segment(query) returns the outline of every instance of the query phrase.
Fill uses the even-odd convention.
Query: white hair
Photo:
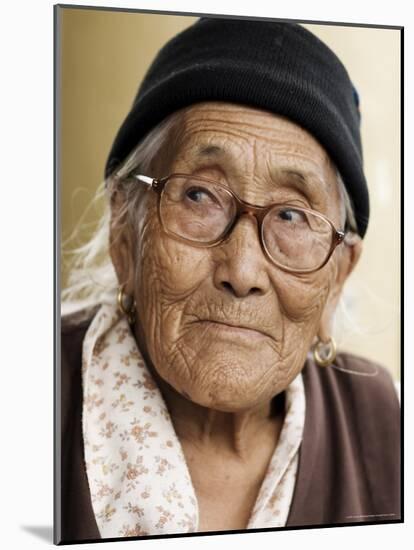
[[[84,227],[80,220],[71,236],[62,245],[62,257],[69,270],[67,285],[61,292],[61,314],[65,315],[79,310],[90,310],[102,303],[115,300],[119,284],[109,253],[109,244],[111,221],[111,199],[116,189],[121,189],[125,195],[124,207],[118,214],[116,221],[121,230],[123,225],[137,226],[137,203],[140,199],[143,188],[139,185],[125,184],[125,178],[133,171],[138,171],[144,174],[149,173],[154,160],[167,143],[173,130],[181,122],[183,114],[191,107],[187,107],[173,113],[152,129],[111,176],[100,184],[87,210],[93,209],[104,200],[104,210],[90,239],[85,244],[69,249],[71,242],[76,242]],[[351,200],[338,170],[337,179],[341,198],[344,223],[352,233],[357,233],[357,226]]]
[[[118,289],[118,280],[109,253],[109,244],[111,221],[111,199],[115,191],[121,187],[125,195],[124,207],[118,214],[117,220],[118,226],[130,223],[136,227],[136,205],[142,191],[142,186],[136,185],[124,185],[123,179],[133,170],[138,170],[144,174],[148,172],[154,159],[167,142],[172,130],[178,122],[181,112],[177,111],[165,119],[150,131],[126,159],[118,169],[100,184],[87,210],[91,210],[104,199],[103,212],[95,229],[90,239],[82,245],[69,249],[70,243],[76,241],[83,229],[83,225],[80,220],[72,234],[62,246],[62,255],[69,269],[67,285],[61,292],[61,311],[62,315],[78,310],[89,309],[108,301],[113,302]]]

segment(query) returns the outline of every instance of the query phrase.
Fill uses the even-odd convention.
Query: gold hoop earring
[[[135,311],[136,313],[135,301],[131,302],[132,298],[124,294],[124,290],[125,284],[119,287],[117,299],[118,306],[121,312],[127,317],[129,324],[134,324],[135,320]],[[125,307],[124,301],[129,301],[129,306]]]
[[[320,340],[317,342],[313,350],[313,356],[316,363],[321,367],[325,367],[333,363],[336,357],[337,350],[335,341],[333,337],[330,337],[329,341],[325,343]]]

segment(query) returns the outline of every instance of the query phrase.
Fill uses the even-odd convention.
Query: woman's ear
[[[121,192],[115,191],[111,199],[111,216],[109,242],[109,250],[113,265],[117,275],[118,281],[120,286],[124,285],[124,292],[128,295],[133,295],[134,289],[134,261],[132,235],[126,223],[126,214],[121,211],[124,205],[124,198]]]
[[[334,316],[345,282],[359,261],[363,246],[362,239],[357,235],[352,235],[350,242],[345,241],[342,247],[341,253],[338,258],[338,266],[335,280],[330,292],[321,317],[318,335],[319,339],[323,342],[327,342],[332,335],[333,329],[333,322]]]

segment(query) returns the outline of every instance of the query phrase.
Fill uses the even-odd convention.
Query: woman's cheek
[[[206,277],[208,270],[208,252],[204,249],[191,246],[175,239],[164,232],[159,222],[155,211],[150,211],[147,216],[140,237],[139,256],[137,271],[142,271],[141,281],[145,286],[145,277],[149,276],[158,289],[159,295],[162,300],[167,299],[169,295],[174,300],[178,299],[181,293],[184,296],[190,292],[194,286],[197,286],[199,280]]]
[[[317,272],[305,275],[298,275],[281,272],[276,274],[273,280],[273,284],[278,298],[282,314],[288,319],[293,322],[301,323],[305,322],[318,321],[327,300],[332,283],[334,271],[330,265],[325,270],[321,270]]]
[[[141,313],[142,324],[148,347],[153,350],[152,357],[163,350],[171,350],[180,337],[182,328],[181,324],[184,310],[189,299],[208,276],[209,270],[209,263],[207,251],[180,243],[155,229],[151,234],[147,231],[146,236],[152,236],[143,243],[139,277],[141,284],[136,287],[136,301]]]

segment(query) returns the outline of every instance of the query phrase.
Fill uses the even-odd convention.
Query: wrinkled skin
[[[316,336],[326,341],[331,333],[331,319],[343,285],[359,257],[361,244],[339,246],[326,266],[314,273],[297,275],[284,272],[270,262],[261,249],[256,222],[251,216],[242,216],[227,241],[217,247],[201,249],[176,240],[163,232],[156,213],[157,195],[151,191],[145,191],[140,205],[140,225],[135,235],[123,237],[110,251],[120,282],[126,282],[127,292],[135,297],[138,318],[135,328],[136,338],[162,389],[178,434],[185,445],[187,459],[191,465],[200,452],[208,463],[210,449],[221,449],[218,460],[216,452],[211,454],[211,467],[227,472],[224,457],[234,455],[245,462],[239,479],[248,472],[259,472],[259,479],[251,483],[257,488],[276,443],[283,421],[283,410],[272,412],[272,397],[282,393],[303,367],[306,356]],[[337,228],[343,227],[343,213],[333,165],[322,147],[307,131],[282,117],[247,107],[221,103],[205,103],[193,106],[185,115],[169,166],[158,165],[150,176],[159,176],[175,172],[201,175],[228,185],[241,199],[256,205],[285,201],[316,210],[328,216]],[[256,492],[249,487],[252,497],[233,524],[240,526],[245,522]],[[221,522],[208,513],[206,504],[204,526],[215,529]],[[193,479],[201,479],[194,466]],[[306,175],[305,183],[298,174]],[[200,494],[204,494],[200,480]]]

